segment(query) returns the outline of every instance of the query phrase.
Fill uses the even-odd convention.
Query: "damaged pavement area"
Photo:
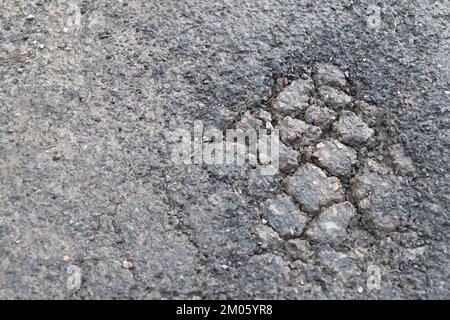
[[[0,253],[0,299],[444,299],[450,297],[449,196],[449,115],[450,95],[448,2],[404,0],[379,5],[379,18],[361,1],[287,1],[283,0],[239,1],[26,1],[0,1]],[[252,166],[175,165],[171,160],[170,133],[181,127],[191,128],[196,120],[222,130],[231,128],[278,129],[280,134],[279,172],[265,177]]]

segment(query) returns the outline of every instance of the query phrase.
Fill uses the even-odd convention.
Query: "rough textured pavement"
[[[0,11],[0,298],[69,298],[82,299],[103,298],[163,299],[184,298],[281,298],[291,299],[330,298],[450,298],[449,196],[450,130],[449,1],[408,0],[378,2],[354,0],[334,1],[291,0],[265,1],[113,1],[1,0]],[[295,128],[321,127],[321,134],[307,146],[285,138],[288,165],[274,177],[260,177],[248,168],[217,168],[200,165],[174,165],[170,160],[171,146],[166,135],[180,126],[190,127],[196,119],[216,128],[229,128],[249,113],[270,109],[276,126],[293,123]],[[315,86],[302,110],[281,116],[276,106],[281,96],[310,76]],[[353,132],[349,123],[358,123],[363,132]],[[304,188],[307,181],[321,189]],[[328,66],[321,79],[319,66]]]

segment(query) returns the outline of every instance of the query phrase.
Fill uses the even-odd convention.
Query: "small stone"
[[[302,147],[314,145],[319,141],[322,134],[322,130],[318,127],[313,125],[308,124],[302,120],[294,119],[288,116],[281,120],[279,126],[281,141],[297,150]]]
[[[284,195],[280,195],[274,199],[270,199],[265,202],[265,212],[268,223],[282,238],[287,239],[300,236],[306,225],[308,219],[305,213],[301,212],[289,196]]]
[[[351,96],[339,89],[327,86],[323,86],[318,89],[319,96],[324,103],[329,107],[335,110],[339,110],[349,106],[352,101]]]
[[[322,128],[326,128],[335,120],[336,116],[336,112],[326,107],[322,107],[315,105],[311,105],[305,112],[305,119],[306,123],[318,126]]]
[[[358,293],[362,294],[364,291],[363,287],[359,286],[357,290]]]
[[[342,202],[325,209],[321,212],[318,215],[310,224],[305,233],[309,239],[317,242],[339,244],[345,239],[347,234],[346,229],[351,219],[355,214],[355,210],[353,206],[350,202]]]
[[[352,146],[360,146],[373,136],[374,130],[368,127],[368,125],[359,117],[352,112],[348,111],[343,111],[340,115],[338,121],[334,123],[333,127],[334,131],[338,134],[340,140],[344,143],[348,144]]]
[[[330,86],[338,88],[344,88],[347,84],[345,73],[336,66],[328,63],[316,63],[313,67],[313,78],[315,83],[318,87],[323,86]]]
[[[314,213],[319,211],[321,207],[330,205],[335,202],[339,202],[344,200],[344,193],[341,185],[339,181],[336,177],[327,177],[324,171],[312,164],[306,164],[297,170],[293,176],[287,177],[284,181],[287,193],[298,201],[302,206],[303,210],[309,213]]]
[[[294,115],[299,113],[303,111],[308,107],[309,103],[310,97],[314,95],[314,85],[311,79],[306,80],[304,79],[300,79],[295,81],[294,81],[282,91],[280,93],[274,100],[272,104],[272,108],[277,117],[281,118],[287,115]]]
[[[338,176],[347,176],[351,175],[352,171],[352,167],[356,164],[357,160],[357,155],[356,151],[349,147],[348,147],[336,140],[333,139],[328,141],[322,142],[316,145],[313,155],[313,158],[318,162],[320,167],[326,170],[331,174]]]
[[[30,16],[29,14],[26,18],[26,20],[30,21],[35,19],[35,17],[34,16],[30,14]]]
[[[54,161],[58,161],[62,159],[62,155],[60,154],[55,154],[55,156],[54,154],[52,158],[53,160]]]
[[[129,269],[133,268],[133,264],[129,261],[128,260],[124,260],[122,263],[122,267],[126,269]]]
[[[261,221],[262,224],[265,225],[268,223],[266,219],[263,218]]]
[[[63,261],[68,262],[72,259],[70,258],[72,257],[65,255],[64,254]]]

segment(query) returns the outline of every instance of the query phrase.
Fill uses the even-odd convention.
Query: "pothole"
[[[384,114],[382,109],[370,103],[356,98],[350,94],[350,81],[344,72],[334,65],[326,63],[315,63],[309,74],[304,74],[298,79],[291,82],[278,80],[277,85],[283,87],[269,102],[248,110],[234,122],[233,127],[244,130],[251,129],[278,129],[280,134],[279,167],[278,182],[283,193],[265,201],[262,205],[263,220],[285,240],[302,238],[315,242],[339,245],[347,238],[347,226],[355,219],[360,219],[364,227],[371,232],[378,235],[384,235],[398,228],[400,221],[397,199],[398,193],[403,185],[403,178],[399,174],[405,174],[414,169],[411,160],[399,161],[397,158],[406,157],[400,145],[389,146],[394,161],[404,164],[399,173],[399,167],[393,168],[383,162],[376,150],[385,134],[380,134],[380,123]],[[268,179],[267,188],[276,181]]]

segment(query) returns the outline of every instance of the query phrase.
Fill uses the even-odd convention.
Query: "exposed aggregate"
[[[346,239],[348,227],[352,220],[359,215],[365,227],[375,234],[384,234],[397,228],[399,223],[395,200],[396,192],[401,188],[402,178],[394,175],[391,169],[380,163],[367,157],[367,150],[371,148],[370,142],[376,134],[375,127],[381,113],[378,107],[361,100],[355,100],[349,93],[349,82],[343,71],[329,63],[315,63],[312,68],[310,75],[303,74],[300,78],[292,81],[270,102],[267,110],[260,109],[246,112],[236,123],[235,127],[243,130],[263,128],[279,128],[280,138],[280,157],[279,164],[283,194],[268,200],[262,205],[264,219],[282,239],[289,240],[286,247],[295,257],[303,254],[293,252],[298,245],[304,249],[305,241],[309,241],[339,245]],[[390,148],[394,157],[401,158],[401,147],[397,145]],[[304,239],[297,243],[295,239]]]

